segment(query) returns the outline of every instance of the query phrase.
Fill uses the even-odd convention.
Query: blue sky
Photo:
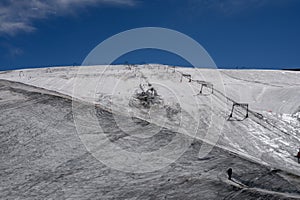
[[[275,69],[286,68],[300,68],[300,0],[148,0],[52,0],[29,0],[25,1],[13,0],[0,0],[0,70],[57,65],[67,65],[80,64],[91,50],[97,45],[109,37],[126,30],[141,27],[160,27],[172,29],[183,33],[198,41],[208,52],[214,60],[219,68],[271,68]],[[120,57],[115,63],[159,63],[175,65],[189,65],[186,61],[171,53],[149,49],[132,52]]]

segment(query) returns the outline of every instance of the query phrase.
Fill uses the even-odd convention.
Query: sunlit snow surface
[[[63,67],[42,69],[32,69],[4,72],[0,73],[0,79],[8,80],[23,83],[63,94],[98,105],[116,114],[113,118],[122,130],[122,122],[123,118],[115,116],[136,117],[172,131],[179,132],[189,137],[193,137],[228,150],[242,157],[271,167],[275,169],[280,169],[300,175],[300,169],[295,156],[300,146],[300,123],[299,119],[300,103],[300,72],[278,71],[241,70],[227,70],[201,69],[173,67],[153,64],[154,65],[126,66],[108,66]],[[161,97],[163,105],[148,110],[130,106],[130,102],[136,92],[140,89],[140,85],[151,83]],[[233,119],[227,120],[230,113],[232,104],[232,100],[242,103],[248,103],[250,111],[249,118],[244,119],[245,109],[236,109]],[[213,94],[206,88],[203,94],[199,94],[200,86],[198,82],[194,81],[190,82],[186,78],[181,79],[182,73],[191,75],[193,80],[206,81],[213,84],[215,90]],[[6,100],[17,101],[23,98],[19,93],[12,94],[7,91],[2,91],[0,103],[4,104]],[[161,110],[167,106],[172,108],[179,104],[181,109],[180,114],[169,117]],[[216,130],[214,137],[210,137],[208,129]],[[148,137],[142,134],[138,137]]]

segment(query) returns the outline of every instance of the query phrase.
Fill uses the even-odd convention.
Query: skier
[[[298,158],[298,163],[300,163],[300,148],[299,150],[296,157]]]
[[[232,168],[230,168],[227,170],[228,176],[228,180],[231,180],[232,172]]]

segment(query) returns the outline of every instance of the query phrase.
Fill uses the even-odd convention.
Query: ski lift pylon
[[[182,78],[184,77],[188,79],[190,83],[192,80],[192,78],[190,74],[183,74],[183,72],[181,78],[180,82],[182,82]]]
[[[246,111],[245,119],[246,118],[250,117],[249,116],[248,112],[249,114],[249,104],[245,103],[238,103],[234,102],[232,106],[231,112],[229,116],[229,119],[233,117],[234,108],[237,106],[239,106],[245,109]]]

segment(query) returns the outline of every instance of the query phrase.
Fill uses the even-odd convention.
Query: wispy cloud
[[[294,1],[296,0],[189,0],[189,2],[193,7],[193,9],[211,10],[224,13],[225,14],[233,14],[245,11],[245,10],[261,8],[265,6],[274,5],[280,5],[289,3]]]
[[[59,16],[73,14],[80,9],[85,8],[91,6],[106,5],[117,6],[136,6],[136,0],[28,0],[24,1],[16,0],[0,0],[0,34],[14,35],[20,32],[31,32],[36,29],[33,24],[34,20],[43,19],[53,16]]]

